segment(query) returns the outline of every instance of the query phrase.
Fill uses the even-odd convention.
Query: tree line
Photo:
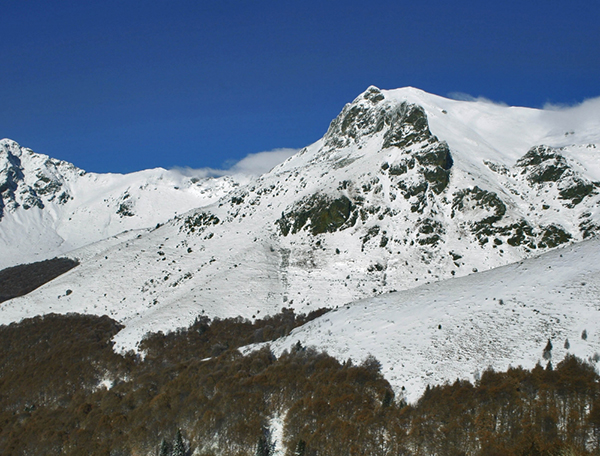
[[[109,318],[83,315],[47,315],[0,327],[0,447],[3,455],[191,455],[246,455],[271,456],[274,447],[273,420],[280,420],[284,428],[280,444],[289,456],[349,455],[529,456],[600,455],[600,380],[593,366],[570,355],[554,367],[512,368],[505,372],[484,371],[476,383],[460,380],[450,384],[429,387],[415,404],[406,404],[383,378],[378,361],[372,356],[359,363],[339,361],[325,353],[298,345],[276,357],[267,346],[243,357],[236,348],[251,342],[271,340],[318,315],[298,315],[287,309],[280,314],[252,322],[240,318],[212,321],[201,316],[188,328],[166,334],[149,334],[141,344],[143,354],[115,354],[110,340],[122,327]]]

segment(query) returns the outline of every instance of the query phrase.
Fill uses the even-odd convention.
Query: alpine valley
[[[322,138],[260,177],[191,178],[160,169],[125,175],[96,175],[21,147],[11,140],[0,141],[0,268],[65,255],[80,264],[28,294],[0,303],[0,323],[5,325],[38,315],[75,313],[109,316],[123,326],[113,337],[116,352],[144,352],[143,336],[188,327],[203,317],[257,320],[286,308],[306,314],[321,308],[333,309],[269,344],[277,357],[298,346],[322,348],[341,362],[350,359],[360,362],[372,355],[381,362],[381,371],[397,396],[414,403],[428,387],[459,379],[477,380],[487,367],[503,370],[520,365],[528,369],[551,358],[556,363],[570,353],[594,364],[600,360],[600,137],[600,103],[596,99],[568,109],[536,109],[506,106],[485,101],[461,101],[443,98],[412,88],[385,90],[370,86],[335,118]],[[258,351],[264,342],[243,347],[244,354]]]

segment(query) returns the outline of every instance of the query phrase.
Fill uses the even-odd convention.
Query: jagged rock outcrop
[[[48,202],[54,201],[59,204],[65,204],[71,196],[68,189],[64,188],[65,177],[76,174],[81,175],[86,173],[66,162],[50,158],[46,156],[35,154],[32,150],[20,147],[16,142],[5,139],[0,142],[0,221],[4,214],[3,208],[12,212],[21,206],[25,211],[35,207],[43,209]]]

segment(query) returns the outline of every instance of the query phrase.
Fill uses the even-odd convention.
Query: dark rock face
[[[437,138],[431,134],[426,115],[423,109],[419,106],[403,103],[398,108],[384,112],[379,123],[380,127],[387,126],[388,128],[384,136],[382,147],[385,149],[390,147],[407,148],[415,144],[425,142],[436,142]]]
[[[595,190],[597,186],[583,178],[579,177],[573,177],[570,181],[562,182],[559,188],[559,192],[561,199],[565,200],[566,207],[573,207],[579,204],[588,196],[595,193]]]
[[[313,235],[338,231],[354,225],[357,218],[355,208],[357,207],[344,195],[334,198],[320,194],[316,194],[306,200],[299,203],[295,208],[284,214],[277,222],[282,234],[286,237],[289,233],[294,234],[298,232],[306,226]],[[353,213],[355,217],[351,217]]]
[[[63,173],[67,168],[71,171],[77,169],[71,164],[50,158],[43,159],[44,155],[37,155],[28,149],[21,148],[17,143],[10,141],[3,141],[0,147],[0,221],[6,209],[13,211],[21,206],[25,211],[35,207],[44,209],[45,203],[53,201],[64,205],[71,197],[68,190],[63,187]],[[22,159],[24,153],[38,158],[39,162],[35,169],[25,170]],[[78,169],[80,175],[85,173]]]
[[[7,150],[0,150],[0,154],[5,155],[5,168],[0,171],[0,221],[4,214],[4,208],[8,206],[10,208],[20,206],[16,202],[15,194],[17,191],[19,182],[23,180],[23,174],[20,159]]]
[[[207,228],[221,223],[218,217],[210,213],[204,212],[199,212],[185,218],[182,227],[188,234],[196,232],[199,234],[203,233]]]
[[[363,96],[356,99],[353,103],[346,105],[340,114],[332,121],[328,130],[324,137],[325,141],[325,148],[332,149],[346,147],[355,142],[362,137],[371,135],[383,129],[384,124],[381,115],[381,106],[377,106],[383,99],[383,95],[377,88],[370,88]]]
[[[564,157],[556,150],[550,147],[541,145],[531,148],[522,158],[517,161],[516,166],[524,169],[521,173],[526,173],[530,183],[535,184],[539,184],[545,182],[557,182],[569,168],[569,167]]]
[[[538,248],[552,248],[565,243],[571,240],[572,236],[561,227],[555,224],[553,224],[542,228],[541,240],[538,244]]]
[[[595,193],[595,189],[597,185],[577,173],[569,164],[563,155],[561,155],[560,150],[546,146],[542,145],[531,148],[521,159],[516,162],[516,167],[520,169],[520,173],[525,176],[527,180],[532,186],[537,187],[546,185],[551,186],[556,186],[560,196],[564,201],[565,206],[572,208],[578,205],[588,196]]]

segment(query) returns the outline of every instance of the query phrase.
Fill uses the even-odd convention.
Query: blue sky
[[[600,1],[472,1],[345,1],[175,0],[119,1],[3,0],[0,46],[0,137],[8,137],[35,151],[72,162],[81,168],[96,172],[127,172],[154,167],[226,168],[249,154],[280,148],[300,148],[319,139],[343,106],[372,84],[384,89],[411,86],[444,96],[457,91],[515,105],[541,107],[546,103],[573,104],[600,95]]]

